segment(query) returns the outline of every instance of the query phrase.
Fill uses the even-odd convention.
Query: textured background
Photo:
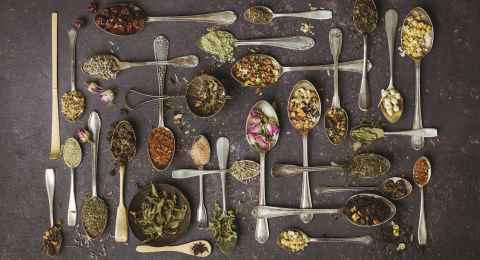
[[[425,7],[431,15],[435,26],[435,48],[423,62],[422,85],[424,126],[439,128],[440,137],[426,142],[425,149],[417,153],[410,148],[408,138],[388,138],[368,148],[390,158],[393,164],[392,175],[410,176],[413,163],[420,155],[427,155],[433,162],[433,175],[425,193],[429,246],[423,250],[412,244],[400,256],[381,238],[379,229],[363,229],[352,227],[341,218],[330,216],[317,216],[311,224],[305,225],[296,217],[270,220],[271,239],[264,245],[257,244],[253,239],[254,221],[248,213],[257,198],[258,182],[245,186],[228,179],[228,207],[237,209],[240,238],[238,248],[230,259],[286,259],[290,257],[275,245],[274,238],[285,227],[300,227],[312,236],[343,236],[371,234],[378,238],[371,247],[351,245],[316,245],[297,256],[307,259],[384,259],[388,256],[403,259],[478,259],[480,238],[479,183],[478,173],[480,150],[480,125],[477,114],[480,108],[480,80],[478,76],[479,38],[476,24],[480,23],[480,3],[471,0],[445,1],[412,1],[386,0],[377,2],[381,18],[388,8],[397,8],[401,20],[416,4]],[[59,11],[59,80],[60,96],[69,88],[67,32],[76,16],[87,16],[87,1],[48,1],[2,0],[0,4],[1,39],[0,44],[1,127],[0,172],[0,227],[3,237],[0,241],[0,259],[40,259],[40,238],[48,223],[48,206],[44,183],[44,170],[51,167],[56,170],[56,218],[65,222],[69,184],[68,172],[62,161],[49,161],[50,131],[50,12]],[[215,119],[201,120],[192,118],[181,102],[171,102],[166,113],[166,124],[173,129],[177,138],[177,153],[171,169],[194,166],[187,153],[194,135],[201,133],[207,135],[212,145],[218,136],[227,136],[231,142],[230,162],[239,159],[259,159],[243,138],[243,125],[249,107],[257,100],[263,98],[276,103],[280,114],[282,131],[279,142],[268,156],[268,165],[275,162],[301,162],[301,137],[288,123],[285,108],[291,86],[300,79],[309,79],[319,89],[325,110],[333,93],[332,78],[322,72],[286,74],[276,87],[266,89],[262,97],[256,96],[254,90],[241,89],[228,76],[229,66],[218,67],[192,43],[206,31],[207,26],[182,23],[149,24],[141,34],[127,37],[115,37],[99,32],[89,16],[88,25],[80,31],[77,56],[80,61],[95,53],[111,52],[126,60],[153,60],[152,42],[155,36],[164,33],[170,40],[170,57],[196,53],[201,59],[201,65],[193,70],[168,69],[168,94],[182,93],[183,89],[171,83],[174,74],[188,79],[204,70],[222,79],[233,98]],[[85,90],[83,82],[89,78],[79,72],[77,84],[88,98],[87,111],[98,110],[103,120],[99,161],[98,191],[108,202],[110,209],[110,222],[104,238],[91,244],[88,249],[76,248],[79,235],[71,228],[65,227],[65,247],[60,258],[84,259],[101,254],[103,245],[108,259],[183,259],[187,257],[178,254],[140,255],[135,252],[136,240],[131,233],[128,245],[113,243],[114,217],[118,194],[118,175],[112,177],[109,173],[114,166],[105,136],[112,122],[126,117],[134,123],[139,141],[138,154],[127,168],[126,199],[128,203],[140,185],[155,180],[174,183],[188,195],[194,209],[198,201],[197,179],[171,181],[166,174],[155,173],[148,162],[145,142],[149,131],[156,123],[152,106],[124,116],[120,111],[125,90],[134,87],[149,92],[155,89],[154,68],[140,68],[124,72],[114,82],[102,82],[105,87],[115,86],[119,91],[117,106],[106,108]],[[309,9],[309,4],[334,10],[334,20],[313,23],[317,45],[309,51],[295,53],[277,49],[259,48],[264,52],[274,55],[284,65],[322,64],[332,62],[327,40],[329,27],[340,27],[345,35],[341,60],[361,58],[362,42],[351,21],[352,1],[306,1],[284,0],[273,1],[166,0],[162,1],[139,1],[150,15],[186,14],[231,9],[241,15],[243,10],[256,2],[266,4],[278,11],[299,11]],[[377,29],[370,37],[370,58],[376,67],[368,74],[374,104],[388,82],[387,51],[383,19],[380,19]],[[406,99],[406,109],[403,118],[388,130],[408,129],[412,124],[414,98],[414,64],[408,59],[395,54],[395,83]],[[310,135],[310,160],[312,164],[323,164],[333,161],[347,161],[352,155],[350,140],[337,147],[330,145],[324,135],[322,126],[317,126]],[[240,19],[229,30],[239,38],[279,36],[299,34],[300,20],[279,20],[272,26],[253,26]],[[301,179],[274,179],[267,177],[267,200],[269,204],[296,207],[299,203]],[[367,114],[358,111],[356,101],[360,83],[360,74],[340,73],[341,99],[350,116],[352,124],[359,123]],[[315,207],[339,207],[349,195],[324,196],[314,191],[320,184],[341,185],[343,180],[332,174],[311,174],[312,197]],[[416,240],[419,193],[417,188],[411,196],[398,203],[399,218],[414,230]],[[89,146],[84,146],[84,159],[76,174],[77,201],[80,206],[82,196],[90,190],[91,156]],[[209,209],[221,196],[218,176],[207,176],[206,181],[206,202]],[[74,130],[87,124],[87,112],[78,123],[71,124],[61,120],[61,140],[73,135]],[[211,237],[193,227],[180,242]],[[184,113],[186,124],[182,129],[172,123],[173,114]],[[219,250],[215,250],[210,259],[225,259]],[[217,167],[216,157],[212,156],[208,169]],[[245,47],[236,51],[237,57],[249,52]],[[374,108],[373,118],[380,114]]]

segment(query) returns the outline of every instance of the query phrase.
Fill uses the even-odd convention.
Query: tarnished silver
[[[52,227],[55,225],[54,220],[54,216],[53,203],[54,199],[55,183],[55,177],[54,170],[52,169],[46,169],[45,174],[45,181],[48,199],[49,207],[49,213],[50,227]]]
[[[305,36],[293,36],[291,37],[265,38],[261,39],[247,40],[238,40],[234,42],[234,47],[241,46],[261,46],[259,45],[267,46],[276,47],[293,50],[306,50],[310,49],[315,45],[315,41],[313,38]]]
[[[345,172],[346,170],[346,166],[340,165],[315,166],[304,167],[302,166],[286,164],[275,164],[272,168],[271,173],[273,177],[290,177],[302,175],[304,171],[309,172],[317,172],[334,171]]]
[[[424,194],[423,189],[428,183],[431,177],[431,173],[432,169],[431,164],[428,158],[424,156],[422,156],[416,161],[420,160],[424,160],[427,162],[428,166],[428,176],[426,182],[422,184],[416,182],[415,178],[413,178],[417,186],[419,187],[420,191],[420,207],[419,220],[417,233],[418,241],[419,245],[426,245],[427,243],[427,230],[425,213],[424,204]]]
[[[438,132],[437,129],[433,128],[419,128],[421,129],[410,130],[396,131],[388,132],[384,132],[384,134],[385,136],[390,135],[395,135],[410,136],[414,137],[431,138],[436,137],[438,136]]]
[[[268,22],[264,23],[256,23],[259,24],[267,24],[272,22],[272,20],[277,18],[284,17],[291,17],[308,19],[317,20],[325,20],[332,19],[332,11],[330,10],[315,10],[302,12],[288,13],[275,13],[269,8],[265,6],[254,6],[249,8],[249,9],[254,8],[262,9],[263,10],[271,14],[271,18]],[[250,21],[245,15],[245,19],[250,22],[253,23],[253,21]],[[245,12],[246,14],[248,10],[248,8]]]
[[[222,11],[218,12],[215,12],[203,14],[184,16],[174,16],[152,17],[147,17],[145,22],[188,22],[207,23],[217,25],[229,25],[234,23],[237,19],[237,15],[232,11]]]
[[[90,114],[88,122],[88,126],[89,130],[92,135],[91,149],[92,155],[92,197],[97,197],[96,180],[97,171],[98,153],[98,149],[99,139],[101,127],[101,120],[97,112],[93,110]]]
[[[421,61],[424,57],[419,58],[409,57],[414,61],[415,65],[416,82],[415,97],[415,107],[413,123],[412,129],[416,129],[423,128],[422,120],[421,105]],[[431,39],[431,43],[426,46],[428,49],[424,56],[426,56],[431,50],[433,46],[434,36],[434,30],[432,21],[428,14],[422,7],[417,7],[412,9],[404,19],[402,27],[405,25],[406,21],[409,17],[415,13],[419,13],[425,18],[424,21],[425,22],[432,26]],[[424,138],[420,137],[412,137],[411,141],[411,145],[414,150],[421,150],[424,146]],[[402,42],[404,37],[401,37]],[[402,29],[402,36],[403,34],[403,28]]]
[[[200,229],[204,229],[208,228],[208,216],[206,207],[204,203],[203,180],[203,175],[199,175],[199,203],[197,208],[197,212],[196,219],[198,226]],[[204,149],[209,151],[203,151],[209,154],[207,160],[197,164],[197,163],[194,158],[194,162],[198,165],[196,165],[199,170],[203,170],[204,166],[210,161],[210,156],[211,152],[210,145],[207,138],[202,135],[200,135],[195,138],[194,143],[201,139],[204,139],[208,145],[208,149]],[[174,174],[172,171],[172,178]],[[193,160],[193,155],[192,158]]]
[[[219,169],[223,171],[220,174],[222,193],[222,214],[226,214],[227,209],[226,204],[226,172],[228,160],[229,152],[229,140],[225,137],[220,137],[219,139],[218,137],[216,144],[217,156],[219,165]]]
[[[75,173],[74,169],[80,164],[82,156],[81,146],[75,138],[72,137],[67,139],[67,141],[69,140],[73,142],[74,142],[77,147],[78,151],[78,155],[80,158],[76,164],[69,164],[69,163],[65,158],[65,152],[64,155],[64,160],[65,164],[69,167],[70,171],[70,191],[68,208],[67,215],[67,222],[68,226],[76,226],[77,212],[75,193],[75,181],[74,173]]]
[[[78,32],[78,30],[75,26],[68,31],[69,42],[70,56],[71,75],[70,80],[70,87],[71,91],[75,91],[76,89],[76,44]]]
[[[223,172],[228,173],[232,173],[232,169],[218,170],[206,170],[200,169],[196,170],[192,169],[178,169],[172,171],[172,178],[177,179],[182,179],[196,177],[205,175],[222,173]],[[259,163],[253,161],[247,160],[240,160],[242,161],[237,161],[233,163],[233,164],[241,162],[247,162],[257,164]]]

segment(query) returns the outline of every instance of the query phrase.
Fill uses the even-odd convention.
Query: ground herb
[[[295,253],[305,250],[303,249],[308,245],[309,239],[303,232],[301,232],[294,230],[285,230],[280,233],[278,238],[277,243],[280,247],[290,252]]]
[[[51,227],[46,231],[44,233],[42,237],[42,253],[48,256],[54,256],[59,254],[60,252],[63,240],[63,235],[62,230],[60,226],[54,225],[56,226]]]
[[[207,246],[202,242],[196,242],[198,243],[194,243],[192,247],[193,254],[196,256],[200,256],[208,252],[209,251]]]
[[[156,240],[169,235],[176,235],[185,220],[188,208],[187,205],[182,205],[178,202],[177,193],[164,191],[158,192],[154,184],[150,184],[150,189],[142,202],[139,210],[135,212],[130,210],[130,214],[133,215],[135,223],[137,223],[146,237],[147,237],[147,241]]]
[[[280,75],[280,70],[277,66],[275,61],[271,57],[264,55],[255,54],[251,54],[243,57],[233,65],[232,72],[233,70],[233,76],[245,86],[250,87],[265,87],[272,84],[276,83],[279,79]]]
[[[207,139],[203,136],[199,136],[194,140],[190,153],[191,157],[194,163],[197,167],[201,168],[205,165],[210,161],[211,151],[210,145]]]
[[[235,161],[232,165],[230,169],[230,172],[235,179],[246,184],[250,182],[256,177],[259,175],[260,167],[260,166],[257,162],[248,160],[243,160],[239,161]]]
[[[77,167],[80,163],[81,161],[81,148],[78,142],[73,138],[68,138],[65,143],[63,149],[63,158],[66,165],[71,168]]]
[[[175,142],[173,134],[169,129],[162,127],[158,128],[154,128],[150,134],[148,140],[148,149],[150,158],[155,167],[159,169],[162,169],[168,166],[173,157],[175,149]]]
[[[114,158],[123,161],[127,161],[131,159],[135,155],[136,151],[136,140],[135,133],[132,127],[128,121],[121,121],[114,124],[114,128],[113,133],[110,140],[111,144],[111,151]]]
[[[384,175],[390,168],[390,162],[384,157],[377,154],[373,154],[360,154],[353,157],[352,162],[350,166],[350,170],[353,176],[358,177],[378,177]]]
[[[209,224],[209,229],[213,236],[215,240],[217,245],[220,249],[225,255],[230,255],[235,248],[237,244],[238,236],[236,231],[235,214],[233,210],[229,210],[223,215],[222,210],[218,204],[219,203],[214,204],[213,214]]]
[[[117,74],[119,70],[119,65],[117,61],[114,56],[110,55],[97,55],[89,57],[85,62],[82,63],[81,68],[84,73],[86,73],[95,78],[106,80],[110,80],[115,79]]]
[[[107,206],[103,200],[97,197],[93,197],[89,194],[87,194],[84,200],[81,211],[81,219],[86,232],[90,237],[96,237],[101,234],[104,230],[107,224],[108,216],[108,210]]]
[[[256,6],[247,9],[244,14],[244,17],[248,22],[256,24],[267,24],[271,22],[273,18],[273,14],[267,9],[262,7]]]
[[[230,33],[226,31],[218,31],[214,30],[207,33],[201,37],[197,43],[198,47],[204,51],[208,53],[213,55],[216,60],[222,63],[229,62],[234,62],[234,44],[236,41],[235,37]]]
[[[344,138],[347,134],[348,128],[348,119],[346,113],[343,109],[333,107],[329,109],[325,115],[325,128],[328,139],[335,145],[340,144]]]
[[[222,84],[215,78],[211,76],[205,74],[195,77],[190,83],[186,95],[189,107],[193,113],[201,117],[208,117],[213,115],[219,111],[223,107],[225,103],[225,90]]]
[[[428,179],[428,173],[430,169],[430,167],[427,161],[423,158],[422,158],[418,160],[417,160],[414,165],[413,175],[415,182],[416,183],[420,185],[424,185],[427,183]]]
[[[61,109],[62,113],[67,120],[71,122],[75,121],[76,120],[81,116],[84,111],[85,107],[85,99],[82,93],[78,91],[74,90],[73,91],[69,91],[64,94],[61,99]]]
[[[355,24],[360,31],[364,33],[369,33],[375,30],[378,19],[378,14],[373,0],[357,0],[354,7],[353,12],[353,19]]]
[[[346,216],[352,221],[357,224],[363,226],[367,226],[378,225],[380,224],[390,217],[391,213],[390,207],[383,200],[376,198],[368,196],[358,196],[348,201],[348,202],[343,211]]]
[[[137,7],[133,4],[122,4],[102,9],[95,17],[95,22],[98,27],[103,29],[113,34],[122,35],[126,35],[135,33],[139,31],[144,28],[145,22],[146,17],[142,10]]]
[[[374,141],[384,137],[384,130],[381,128],[365,126],[363,126],[352,129],[351,134],[352,139],[360,143],[364,144],[368,144]]]

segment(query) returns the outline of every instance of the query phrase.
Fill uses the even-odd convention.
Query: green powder
[[[218,61],[222,63],[229,62],[234,62],[234,44],[236,41],[235,37],[231,33],[224,31],[210,31],[204,35],[200,38],[197,44],[199,48],[210,54],[214,55],[214,58]]]

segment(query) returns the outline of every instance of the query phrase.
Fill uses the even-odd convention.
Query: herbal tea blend
[[[61,110],[64,116],[68,121],[72,122],[76,120],[81,116],[84,111],[85,107],[85,99],[82,93],[78,91],[74,90],[75,91],[69,91],[64,94],[61,99]]]
[[[417,59],[421,58],[427,54],[432,46],[433,42],[433,28],[430,24],[425,21],[426,18],[419,13],[412,13],[414,14],[406,18],[406,22],[402,28],[402,51],[409,56],[413,58]]]
[[[428,179],[428,172],[430,169],[430,167],[428,163],[425,159],[419,159],[421,160],[417,160],[414,165],[414,171],[413,176],[416,184],[423,185],[427,183]]]
[[[102,9],[99,14],[97,14],[95,18],[95,22],[98,27],[103,29],[111,33],[119,35],[126,35],[135,33],[139,31],[144,28],[145,20],[145,15],[142,11],[137,8],[132,4],[122,4]]]
[[[42,237],[42,253],[48,256],[54,256],[59,254],[60,252],[63,240],[63,236],[61,227],[55,225],[55,226],[51,227],[46,231],[44,233]]]
[[[221,83],[213,77],[205,74],[196,77],[190,82],[186,95],[189,106],[193,113],[199,116],[204,117],[212,116],[217,112],[224,106],[225,102],[225,90]]]
[[[89,193],[85,198],[82,206],[81,213],[81,217],[83,225],[87,234],[91,237],[96,237],[101,234],[104,230],[107,224],[108,216],[108,210],[107,206],[104,201],[96,197],[92,197]]]
[[[235,77],[247,87],[265,87],[269,85],[273,84],[277,82],[281,74],[279,68],[277,68],[273,61],[270,57],[262,55],[252,54],[244,57],[237,61],[233,66],[232,70]]]
[[[376,27],[378,16],[376,9],[372,1],[368,0],[357,0],[353,10],[353,18],[358,29],[363,32],[366,33],[372,32]]]
[[[82,63],[81,67],[82,71],[88,74],[93,77],[100,79],[107,80],[111,80],[116,78],[116,75],[119,70],[117,60],[113,56],[109,55],[97,55],[89,57],[85,62]]]
[[[270,23],[273,17],[272,13],[268,11],[268,9],[256,6],[254,7],[248,8],[244,14],[244,18],[251,23],[258,24],[266,24]]]
[[[207,164],[210,160],[210,154],[211,152],[210,145],[205,137],[201,136],[200,138],[196,138],[193,143],[192,146],[190,153],[192,159],[194,163],[197,167],[202,167]]]
[[[276,142],[276,136],[280,133],[279,125],[278,121],[274,117],[269,117],[260,109],[257,107],[251,110],[247,124],[247,135],[248,141],[262,151],[268,151]]]
[[[256,162],[248,160],[240,160],[242,161],[237,161],[233,163],[230,169],[230,172],[234,178],[243,183],[248,183],[253,180],[253,178],[259,175],[260,169],[260,165]]]
[[[293,253],[296,253],[304,250],[304,249],[308,244],[309,240],[307,236],[303,232],[299,232],[294,230],[285,230],[280,233],[278,238],[277,243],[280,247],[285,249]]]
[[[198,47],[204,51],[208,53],[213,55],[216,60],[222,63],[229,62],[234,62],[234,44],[236,40],[234,36],[230,33],[226,31],[215,31],[215,30],[207,33],[201,37],[197,43]]]
[[[325,115],[325,126],[328,139],[334,144],[340,144],[346,135],[348,130],[347,127],[348,121],[346,113],[341,109],[333,107],[329,109]]]
[[[154,128],[150,134],[148,139],[148,143],[149,155],[152,161],[156,168],[161,169],[167,167],[171,160],[174,154],[175,148],[175,142],[174,137],[171,131],[165,128]]]
[[[309,130],[313,128],[316,124],[320,115],[320,100],[316,91],[303,86],[297,88],[292,94],[292,96],[288,106],[289,118],[294,128],[302,130]]]
[[[381,224],[384,221],[390,216],[390,207],[383,200],[376,198],[365,196],[356,197],[348,202],[344,209],[344,214],[351,220],[355,223],[362,226],[368,226]]]
[[[209,229],[213,236],[215,240],[217,245],[220,249],[225,255],[230,255],[235,248],[237,244],[238,236],[236,230],[235,215],[233,210],[229,210],[224,214],[222,214],[222,210],[218,204],[219,203],[215,203],[211,220],[209,224]]]
[[[390,164],[388,160],[382,156],[375,154],[361,154],[353,157],[352,162],[350,168],[352,175],[356,177],[377,177],[385,174],[390,168]]]
[[[136,151],[136,139],[134,131],[130,124],[124,122],[127,121],[122,121],[115,124],[114,127],[113,133],[111,137],[111,150],[114,157],[121,160],[126,161],[130,159],[135,155]]]

